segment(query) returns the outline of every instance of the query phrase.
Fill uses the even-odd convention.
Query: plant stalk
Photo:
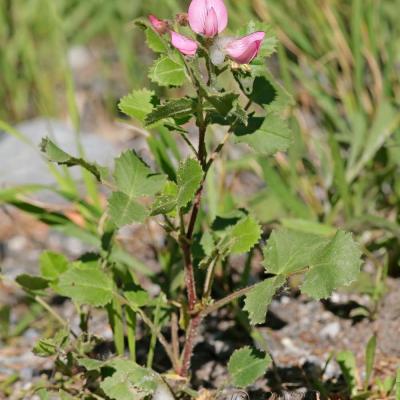
[[[191,359],[196,338],[198,334],[198,330],[203,319],[201,314],[198,314],[190,319],[184,347],[182,354],[182,359],[181,368],[178,374],[184,377],[187,377],[189,372],[190,367]]]

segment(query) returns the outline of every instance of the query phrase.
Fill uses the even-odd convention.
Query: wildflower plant
[[[36,298],[49,289],[72,300],[81,316],[81,333],[72,332],[68,325],[54,337],[39,341],[34,352],[43,356],[56,355],[59,365],[81,371],[89,382],[78,395],[72,387],[70,392],[83,398],[138,399],[163,393],[167,399],[180,392],[190,395],[191,358],[201,329],[209,315],[237,300],[247,313],[250,326],[265,323],[268,307],[275,293],[295,274],[301,277],[301,291],[315,299],[327,298],[335,288],[349,284],[357,278],[361,264],[359,248],[349,233],[339,230],[334,235],[309,233],[279,228],[266,237],[263,228],[249,210],[238,208],[213,216],[204,198],[205,192],[215,190],[209,182],[211,171],[229,142],[248,145],[254,161],[285,151],[291,143],[291,132],[284,117],[292,101],[290,95],[273,79],[266,66],[266,58],[273,53],[276,41],[268,26],[252,22],[234,36],[225,35],[229,15],[222,0],[192,0],[187,14],[178,14],[174,20],[162,20],[153,15],[135,22],[144,32],[147,44],[158,56],[150,69],[149,78],[156,85],[154,90],[135,90],[120,101],[120,110],[150,131],[149,146],[154,157],[151,168],[133,149],[125,151],[116,159],[113,171],[66,153],[48,138],[43,139],[41,149],[50,161],[66,167],[78,166],[90,172],[109,191],[107,208],[97,220],[98,253],[70,262],[63,255],[47,252],[41,257],[41,277],[21,276],[17,281]],[[121,227],[131,224],[142,224],[152,219],[165,231],[165,251],[157,259],[163,270],[158,276],[145,269],[135,270],[120,257],[116,235]],[[229,272],[231,257],[257,253],[252,249],[261,250],[266,275],[264,280],[221,295],[221,288],[216,292],[216,273],[222,264]],[[245,346],[234,352],[227,366],[232,385],[245,388],[264,374],[271,361],[270,356]],[[103,360],[94,357],[95,339],[90,332],[90,308],[106,309],[113,333],[116,351],[119,357]],[[139,320],[151,336],[144,366],[138,364],[136,333]],[[164,370],[155,372],[152,368],[156,342],[161,346],[169,361]],[[160,289],[156,297],[141,286],[143,275],[151,276]],[[162,99],[157,93],[167,93],[166,88],[186,88],[185,96]],[[179,137],[182,147],[177,146],[174,139]]]

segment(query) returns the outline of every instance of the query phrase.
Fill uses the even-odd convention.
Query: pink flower
[[[158,19],[158,18],[153,15],[149,15],[148,18],[154,30],[160,34],[165,34],[168,30],[168,25],[166,21]]]
[[[251,62],[257,55],[260,49],[263,40],[265,36],[265,32],[255,32],[241,38],[232,40],[225,45],[224,49],[226,53],[231,59],[239,64],[247,64]]]
[[[188,13],[190,26],[194,32],[201,34],[207,37],[213,37],[222,32],[226,28],[228,20],[228,14],[223,0],[192,0]]]
[[[197,42],[182,35],[173,31],[170,31],[171,37],[171,42],[173,46],[179,50],[182,54],[190,56],[194,56],[196,54],[198,46]]]

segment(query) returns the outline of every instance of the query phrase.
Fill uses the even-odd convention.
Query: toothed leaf
[[[228,364],[228,370],[232,380],[233,385],[244,388],[252,384],[265,373],[271,362],[271,358],[269,356],[256,351],[247,346],[233,352]]]
[[[71,298],[74,301],[80,304],[86,304],[99,307],[107,304],[111,301],[113,294],[113,282],[110,277],[103,272],[99,267],[88,266],[82,263],[74,263],[67,271],[60,275],[59,282],[55,288],[56,292],[63,296]]]
[[[261,236],[261,228],[257,221],[253,217],[249,216],[242,219],[238,222],[231,228],[228,229],[227,234],[223,239],[220,245],[223,247],[228,246],[230,254],[240,254],[245,253],[251,250],[259,240]]]
[[[278,289],[284,284],[285,280],[285,276],[278,276],[276,277],[267,279],[257,284],[251,291],[246,294],[245,301],[244,310],[248,312],[250,321],[252,325],[261,324],[265,322],[266,316],[268,309],[273,297]]]
[[[201,167],[199,162],[193,159],[188,159],[183,163],[181,164],[178,170],[177,179],[178,190],[177,201],[177,207],[182,208],[186,206],[190,201],[192,201],[200,185],[203,178],[203,171]]]
[[[259,117],[251,116],[248,120],[247,125],[239,124],[234,131],[235,143],[244,143],[251,147],[256,152],[265,155],[272,155],[279,151],[283,151],[287,150],[291,142],[291,130],[285,121],[279,116],[273,113],[269,113],[266,117]]]
[[[112,220],[117,227],[121,227],[135,222],[139,223],[144,222],[149,213],[147,209],[134,198],[129,196],[124,193],[120,192],[113,192],[108,201],[109,214]]]
[[[112,375],[106,378],[100,385],[105,394],[111,399],[120,400],[140,400],[153,394],[157,388],[157,375],[152,371],[146,368],[142,367],[131,361],[123,360],[115,360],[109,365],[115,369],[115,371]]]
[[[148,114],[145,121],[147,126],[155,123],[163,119],[172,118],[186,118],[193,115],[194,111],[195,103],[193,99],[188,97],[184,97],[180,99],[176,99],[168,101],[163,104],[156,107],[152,112]]]
[[[163,175],[158,173],[154,173],[138,155],[133,150],[123,152],[115,161],[115,166],[114,177],[119,191],[125,193],[129,198],[133,198],[143,196],[152,196],[161,191],[166,181],[166,177]]]
[[[287,276],[291,274],[305,272],[304,281],[300,289],[305,293],[316,299],[326,298],[330,296],[333,290],[339,287],[348,285],[358,278],[361,264],[361,253],[359,247],[354,241],[351,235],[343,231],[338,231],[333,238],[294,231],[283,229],[273,232],[264,250],[265,266],[268,273]]]
[[[144,122],[146,116],[152,112],[153,108],[152,100],[155,92],[145,89],[135,90],[126,96],[121,99],[118,106],[121,111],[125,114],[142,122]]]
[[[156,60],[150,70],[149,74],[149,78],[154,82],[161,86],[181,86],[185,81],[185,72],[184,65],[165,56],[161,56],[160,58]]]
[[[48,138],[46,137],[42,139],[40,146],[41,151],[44,153],[48,160],[56,163],[60,165],[64,165],[68,167],[79,166],[85,169],[95,176],[96,179],[100,182],[104,181],[107,177],[109,173],[107,168],[101,166],[96,163],[90,163],[83,159],[75,157],[67,153],[61,149],[53,142]]]

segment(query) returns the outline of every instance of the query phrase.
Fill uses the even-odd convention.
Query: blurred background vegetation
[[[300,224],[305,221],[345,227],[361,234],[368,230],[370,235],[365,244],[377,243],[389,259],[389,266],[397,268],[398,258],[400,187],[399,173],[400,157],[400,0],[227,0],[230,10],[230,27],[232,31],[246,20],[251,18],[269,22],[275,30],[280,41],[277,53],[269,63],[270,68],[297,100],[291,123],[295,134],[294,143],[288,155],[279,155],[271,160],[263,160],[255,167],[244,158],[229,165],[236,171],[254,169],[266,182],[265,188],[254,196],[243,198],[243,203],[251,206],[264,223],[280,220],[287,224]],[[86,88],[101,107],[97,109],[97,117],[108,116],[111,120],[116,117],[118,99],[132,89],[148,85],[145,66],[151,63],[151,54],[145,50],[142,33],[133,27],[132,19],[152,13],[164,18],[187,8],[188,1],[178,0],[131,0],[1,0],[0,8],[0,120],[13,124],[39,115],[64,117],[71,112],[71,101],[77,81]],[[85,76],[74,76],[71,67],[72,53],[84,49],[93,55],[97,65]]]

